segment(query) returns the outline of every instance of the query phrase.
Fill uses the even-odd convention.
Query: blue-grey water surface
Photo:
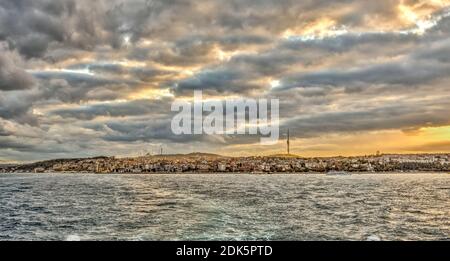
[[[329,176],[316,174],[280,175],[207,174],[129,175],[63,174],[0,174],[0,240],[368,240],[450,240],[450,174],[366,174],[346,176]]]

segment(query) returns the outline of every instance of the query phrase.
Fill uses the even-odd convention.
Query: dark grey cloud
[[[0,135],[0,147],[12,149],[20,151],[28,150],[29,151],[33,149],[34,147],[33,145],[29,144],[26,143],[22,141],[14,140],[8,137],[1,137]]]
[[[442,18],[434,27],[428,30],[428,35],[429,33],[430,37],[436,38],[440,38],[449,34],[450,30],[450,8],[447,7],[442,10],[441,10],[435,15],[441,16]]]
[[[64,118],[74,118],[84,120],[91,120],[100,116],[116,117],[141,116],[151,114],[155,117],[159,115],[167,115],[170,110],[170,103],[174,100],[167,98],[169,99],[147,100],[136,100],[125,102],[120,102],[105,104],[101,104],[77,107],[70,109],[52,110],[51,115],[58,115]]]
[[[26,0],[14,1],[4,0],[0,6],[0,35],[0,39],[7,40],[13,48],[17,48],[25,57],[29,58],[42,56],[46,51],[51,42],[64,42],[71,30],[68,30],[66,21],[68,17],[63,15],[64,10],[67,11],[74,2],[64,0],[57,4],[52,4],[47,1],[30,1]],[[58,5],[61,7],[56,7]]]
[[[340,69],[336,68],[314,72],[299,73],[296,75],[286,76],[282,81],[282,85],[278,89],[300,88],[320,86],[331,86],[358,87],[369,88],[373,85],[390,85],[413,86],[426,84],[441,78],[448,78],[450,71],[450,65],[448,62],[448,53],[447,40],[442,43],[437,43],[436,46],[428,46],[421,48],[416,48],[415,52],[406,57],[393,62],[377,63],[371,65],[348,69]]]
[[[307,62],[305,58],[301,56],[296,56],[291,53],[280,50],[277,49],[269,52],[256,55],[239,55],[232,58],[228,66],[232,68],[239,68],[258,77],[267,76],[276,76],[281,74],[298,63]]]
[[[135,77],[140,80],[140,81],[153,83],[154,81],[158,81],[159,78],[163,78],[174,77],[178,75],[178,73],[173,71],[163,70],[152,68],[134,68],[129,70],[129,74],[133,77]]]
[[[17,91],[13,92],[4,93],[0,92],[0,118],[11,120],[24,124],[37,125],[38,121],[32,111],[33,103],[36,97],[36,93],[30,93],[22,91]]]
[[[416,51],[411,56],[419,62],[435,62],[441,66],[445,66],[450,64],[450,40],[446,39],[441,41],[435,41],[431,43],[426,48]]]
[[[450,119],[448,116],[448,110],[450,103],[447,98],[443,99],[428,101],[398,101],[394,104],[386,104],[382,107],[378,107],[351,111],[347,111],[316,113],[315,115],[294,117],[288,120],[283,124],[282,128],[291,128],[296,131],[294,135],[301,138],[314,137],[330,133],[350,133],[367,131],[386,130],[396,130],[401,129],[405,130],[418,129],[422,127],[436,127],[445,126],[450,124]]]
[[[13,54],[3,50],[0,47],[0,91],[4,91],[21,90],[28,89],[32,87],[34,82],[32,77],[23,69],[17,66],[18,61],[16,57],[13,56]]]
[[[38,71],[30,73],[36,78],[40,80],[40,90],[42,93],[42,98],[51,99],[58,99],[64,102],[69,102],[78,103],[81,101],[102,100],[100,101],[113,100],[126,97],[132,92],[138,89],[141,83],[136,80],[129,79],[123,79],[118,76],[99,75],[83,73],[84,72],[58,71]]]
[[[38,154],[36,153],[48,154],[53,155],[51,154],[64,153],[70,153],[73,151],[62,146],[51,142],[46,143],[48,144],[43,144],[37,140],[28,141],[15,138],[7,137],[0,137],[0,146],[3,148],[7,148],[11,150],[22,154],[23,153]]]
[[[154,67],[148,66],[135,67],[131,66],[125,66],[120,64],[114,63],[85,63],[73,64],[66,69],[75,70],[84,70],[88,71],[93,74],[100,75],[105,79],[113,77],[114,78],[127,77],[134,80],[134,84],[139,81],[146,82],[151,82],[161,77],[176,76],[179,72],[174,71],[159,69]],[[124,81],[125,82],[132,83],[132,80]]]
[[[95,45],[109,42],[113,46],[112,36],[104,32],[105,29],[100,26],[105,14],[98,15],[98,11],[103,12],[102,3],[98,2],[65,0],[58,1],[36,0],[24,0],[16,1],[4,0],[0,6],[0,38],[9,42],[12,48],[17,49],[27,58],[42,57],[47,51],[49,47],[54,44],[62,44],[87,49],[93,48]]]
[[[186,146],[186,144],[197,144],[206,149],[218,144],[223,144],[220,139],[207,135],[176,135],[172,133],[170,126],[171,119],[167,117],[157,118],[159,117],[151,117],[142,119],[123,121],[112,120],[102,123],[86,124],[85,127],[94,129],[97,131],[102,132],[101,139],[107,142],[122,143],[147,142],[172,143],[176,145]],[[198,150],[201,147],[197,147]]]
[[[38,57],[42,56],[47,50],[49,43],[49,39],[47,36],[39,34],[30,34],[20,39],[14,44],[18,45],[16,46],[22,55],[23,54],[26,58]]]
[[[87,73],[81,72],[59,71],[36,71],[31,73],[34,77],[45,80],[58,79],[66,80],[69,84],[78,85],[82,85],[88,87],[100,86],[118,83],[127,82],[131,82],[126,80],[118,79],[114,79],[101,76],[92,75]]]
[[[266,87],[249,82],[252,76],[250,72],[244,73],[244,72],[229,68],[216,68],[209,70],[205,70],[189,78],[174,83],[172,89],[173,92],[178,95],[192,95],[194,90],[201,90],[209,94],[248,94],[251,92]]]
[[[331,37],[306,40],[293,38],[282,42],[279,46],[282,48],[299,51],[310,51],[317,50],[324,51],[325,54],[333,53],[337,53],[337,54],[354,50],[362,49],[367,52],[376,53],[380,53],[380,48],[376,48],[381,44],[387,48],[382,50],[381,52],[390,53],[391,49],[398,51],[399,50],[409,50],[408,45],[415,46],[413,45],[421,41],[421,37],[414,34],[403,34],[388,32],[371,32],[367,33],[352,33]]]
[[[113,121],[105,124],[104,127],[110,131],[103,137],[106,141],[121,142],[149,141],[154,140],[188,140],[189,138],[181,136],[177,136],[172,133],[170,129],[170,119],[159,119],[151,118],[152,124],[146,121],[137,122],[129,121],[125,124],[122,122]]]
[[[411,85],[424,84],[440,77],[447,77],[450,72],[450,68],[436,66],[433,64],[424,64],[420,65],[416,64],[396,63],[387,64],[371,66],[367,68],[341,71],[339,70],[331,70],[327,71],[303,74],[296,76],[287,78],[283,80],[283,88],[285,88],[319,86],[351,86],[365,84],[380,84],[403,85]]]

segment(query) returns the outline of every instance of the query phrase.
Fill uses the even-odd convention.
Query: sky
[[[450,152],[450,0],[209,0],[0,0],[0,162],[24,162],[48,159],[99,156],[136,156],[148,153],[157,153],[162,145],[164,153],[208,152],[236,156],[285,153],[285,136],[281,137],[279,144],[269,146],[259,145],[259,138],[251,135],[174,135],[169,128],[174,114],[169,110],[173,100],[190,98],[195,90],[202,90],[205,98],[225,100],[239,97],[280,99],[280,130],[283,135],[290,128],[291,153],[309,157],[385,153],[423,153]]]

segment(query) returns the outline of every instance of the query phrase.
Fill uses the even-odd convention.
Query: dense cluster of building
[[[314,172],[343,171],[356,172],[388,172],[401,171],[405,172],[418,171],[450,171],[450,154],[428,154],[406,155],[380,155],[353,157],[303,158],[290,155],[265,157],[226,157],[209,154],[189,154],[183,155],[151,156],[128,158],[103,157],[80,159],[66,159],[45,161],[29,164],[0,166],[0,173],[23,172],[33,172],[37,173],[48,172],[127,173],[250,173],[291,173]]]

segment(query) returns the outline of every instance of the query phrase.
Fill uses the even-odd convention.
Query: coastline
[[[111,157],[80,158],[74,159],[57,159],[25,164],[16,164],[0,165],[0,173],[88,173],[111,174],[166,174],[181,173],[190,174],[213,173],[229,173],[233,174],[246,173],[251,173],[255,175],[284,173],[289,174],[314,174],[339,172],[344,173],[389,173],[450,172],[450,154],[426,154],[404,155],[391,154],[348,157],[308,158],[292,155],[233,157],[229,157],[213,154],[193,153],[182,155],[163,155],[121,158]]]
[[[115,176],[126,175],[130,176],[133,175],[199,175],[241,175],[264,176],[289,175],[313,175],[336,176],[347,176],[345,175],[330,175],[326,172],[284,172],[262,173],[240,172],[169,172],[158,172],[126,173],[120,173],[114,172],[108,173],[80,172],[68,171],[66,172],[42,172],[38,173],[32,172],[12,172],[4,173],[0,172],[0,175],[40,175],[44,174],[65,175],[73,174],[84,175],[99,175],[97,176],[106,175],[117,175]],[[421,175],[428,174],[433,175],[437,174],[442,175],[450,175],[450,172],[444,171],[410,171],[406,172],[394,171],[388,172],[349,172],[349,176],[354,175],[399,175],[416,174]]]

